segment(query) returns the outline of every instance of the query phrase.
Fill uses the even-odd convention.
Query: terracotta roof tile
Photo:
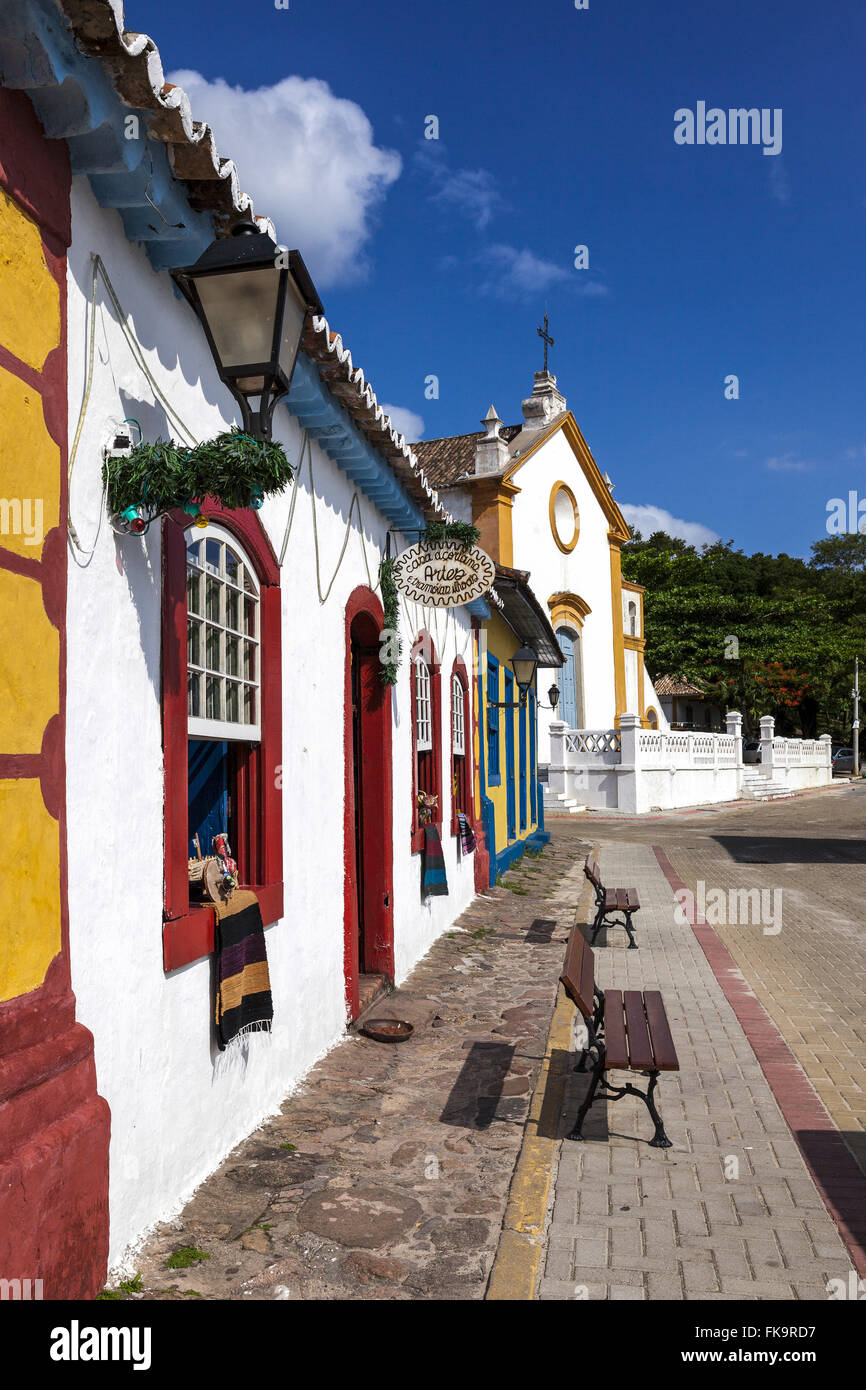
[[[462,476],[473,469],[477,442],[486,435],[484,430],[467,434],[440,438],[417,443],[412,447],[428,479],[438,489],[454,486]],[[523,425],[503,426],[501,436],[508,443],[522,431]]]

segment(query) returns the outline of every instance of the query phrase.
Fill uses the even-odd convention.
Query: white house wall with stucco
[[[282,574],[284,918],[265,932],[275,1013],[272,1036],[255,1035],[235,1056],[217,1051],[212,1020],[212,961],[205,958],[166,975],[163,969],[163,760],[161,734],[161,544],[158,524],[144,538],[114,535],[105,512],[101,475],[102,449],[114,424],[126,415],[139,419],[146,440],[177,434],[136,361],[100,283],[97,301],[93,377],[72,477],[70,514],[86,556],[74,551],[68,586],[67,719],[69,906],[72,981],[81,1020],[94,1034],[98,1088],[111,1107],[110,1202],[112,1267],[154,1223],[173,1214],[234,1147],[271,1113],[316,1060],[343,1036],[346,1020],[343,937],[345,603],[355,587],[376,580],[389,522],[363,493],[351,521],[351,537],[326,603],[318,601],[309,471],[304,468]],[[83,178],[73,180],[73,231],[68,273],[69,393],[70,440],[74,437],[85,392],[87,326],[94,251],[101,255],[148,367],[182,420],[198,439],[210,438],[236,420],[234,403],[217,378],[203,333],[166,273],[154,273],[142,249],[128,243],[118,213],[100,208]],[[394,896],[395,975],[398,983],[474,895],[472,857],[461,862],[450,834],[450,777],[444,772],[443,841],[450,896],[421,900],[419,856],[411,854],[411,711],[406,655],[414,634],[408,622],[429,626],[445,646],[441,702],[443,755],[450,749],[450,652],[463,649],[471,672],[471,620],[462,608],[447,615],[403,615],[404,660],[393,700]],[[337,568],[356,487],[318,445],[312,446],[321,586],[325,593]],[[291,491],[265,502],[260,517],[279,556],[289,513]],[[284,405],[276,411],[274,433],[297,459],[301,430]]]

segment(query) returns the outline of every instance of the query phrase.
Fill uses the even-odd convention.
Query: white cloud
[[[431,197],[433,201],[449,204],[465,215],[481,231],[487,226],[495,213],[505,208],[507,204],[498,189],[493,174],[484,169],[452,169],[448,163],[446,148],[437,142],[423,144],[416,154],[416,164],[421,171],[429,177],[433,190]]]
[[[423,418],[416,413],[406,408],[391,405],[383,402],[381,407],[390,418],[393,427],[406,438],[407,443],[416,443],[422,438],[425,428]]]
[[[653,532],[660,531],[698,547],[704,544],[711,544],[720,540],[720,536],[714,531],[700,523],[690,522],[676,518],[667,510],[651,505],[636,505],[621,503],[620,509],[632,530],[640,531],[644,539],[648,539]]]
[[[796,458],[790,454],[785,455],[766,459],[766,466],[770,471],[791,472],[802,472],[811,471],[812,463]]]
[[[583,296],[600,297],[607,295],[607,287],[596,281],[590,281],[554,262],[538,256],[527,248],[519,249],[510,245],[498,243],[489,247],[476,257],[476,264],[487,269],[479,283],[480,292],[503,297],[521,297],[528,298],[542,294],[555,285],[569,284],[570,288]]]
[[[552,286],[569,279],[569,272],[555,263],[537,256],[527,248],[520,250],[508,245],[498,244],[490,247],[478,257],[478,263],[488,268],[488,273],[479,286],[483,291],[503,296],[529,296],[546,291]]]
[[[359,279],[366,271],[364,248],[370,234],[370,217],[402,170],[398,153],[375,146],[371,122],[357,103],[335,96],[325,81],[289,76],[272,86],[246,91],[218,79],[211,82],[193,70],[181,70],[168,76],[188,94],[195,118],[212,124],[219,153],[236,161],[241,188],[253,197],[257,214],[271,217],[281,242],[299,249],[319,286]]]

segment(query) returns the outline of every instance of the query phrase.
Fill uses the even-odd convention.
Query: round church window
[[[571,552],[577,544],[580,523],[577,502],[570,488],[563,481],[557,481],[551,490],[549,508],[551,531],[558,547],[565,553]]]

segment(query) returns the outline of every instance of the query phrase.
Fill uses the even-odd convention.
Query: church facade
[[[547,369],[535,374],[532,393],[522,402],[521,421],[505,426],[492,404],[483,422],[484,431],[419,443],[414,449],[449,510],[475,524],[481,532],[480,544],[497,563],[529,573],[531,586],[555,633],[563,664],[553,671],[556,695],[538,703],[537,758],[542,770],[550,758],[550,724],[561,720],[571,729],[608,730],[618,728],[622,714],[635,713],[643,728],[664,728],[666,721],[644,665],[643,595],[640,587],[622,579],[621,547],[630,537],[629,528],[613,497],[613,484],[599,468],[555,378]]]

